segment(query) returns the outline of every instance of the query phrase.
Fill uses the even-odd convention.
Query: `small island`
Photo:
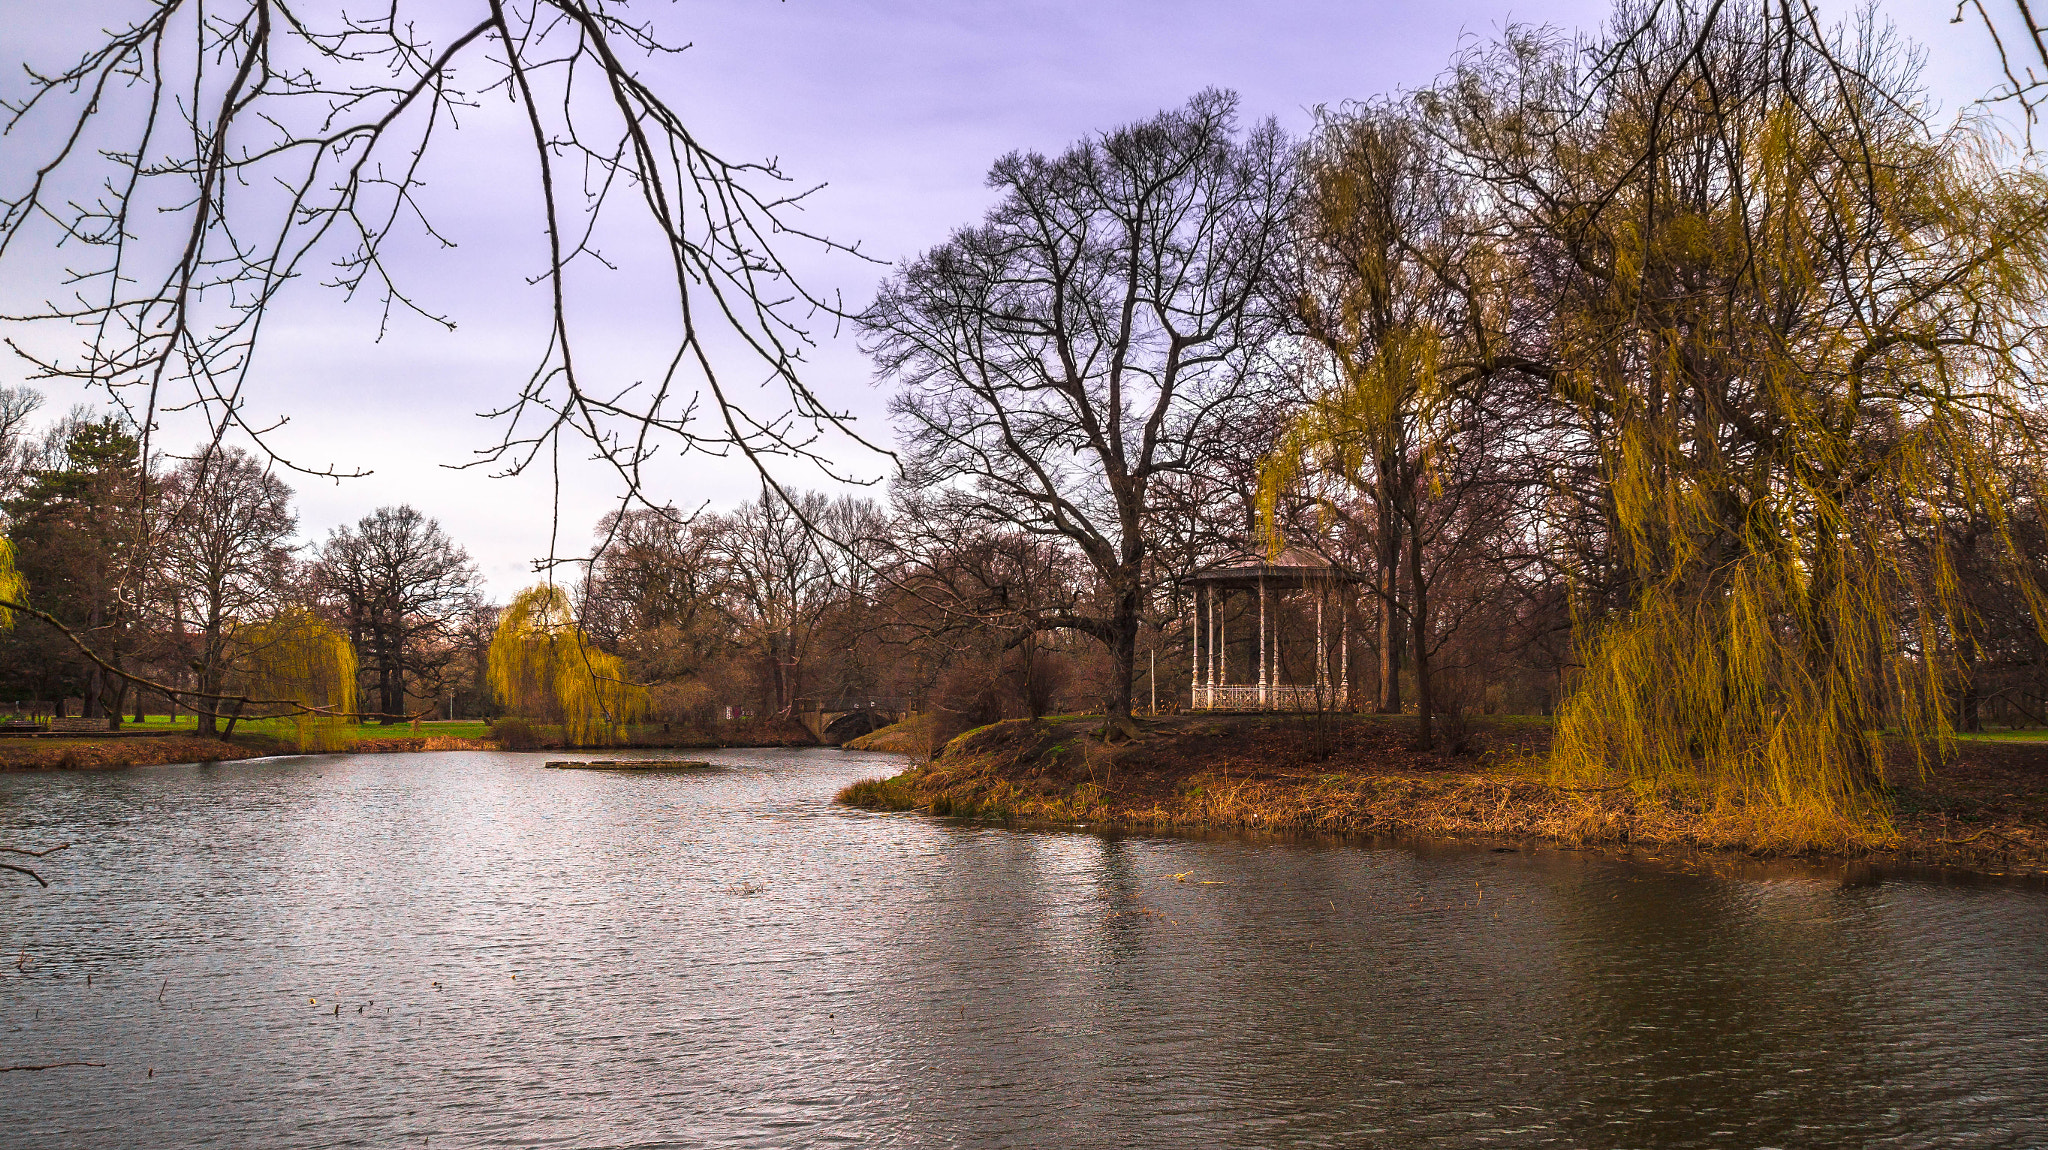
[[[682,771],[711,769],[712,765],[708,761],[676,759],[640,759],[636,760],[577,760],[549,761],[544,765],[550,769],[571,769],[617,771]]]
[[[1577,788],[1555,782],[1547,765],[1553,727],[1546,716],[1463,716],[1435,751],[1415,750],[1413,715],[1186,713],[1140,719],[1130,740],[1114,737],[1099,714],[1008,720],[975,728],[933,747],[928,723],[905,722],[854,741],[848,747],[908,754],[913,764],[897,775],[854,783],[837,796],[843,805],[1033,825],[1073,825],[1146,831],[1217,830],[1437,838],[1611,848],[1674,847],[1770,856],[1814,856],[1959,867],[2002,874],[2048,873],[2048,740],[1958,739],[1953,757],[1892,781],[1892,819],[1853,835],[1816,836],[1771,807],[1715,802],[1673,790],[1651,793],[1627,787]]]

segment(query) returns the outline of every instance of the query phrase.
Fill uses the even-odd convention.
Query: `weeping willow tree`
[[[345,743],[341,730],[357,709],[357,658],[347,638],[320,617],[302,608],[286,610],[268,619],[238,627],[233,633],[243,695],[257,701],[258,714],[237,717],[283,717],[294,722],[297,743],[300,750],[335,750]]]
[[[1936,130],[1916,82],[1917,57],[1869,19],[1825,32],[1789,8],[1624,4],[1604,41],[1568,46],[1525,35],[1469,58],[1426,101],[1464,176],[1484,186],[1495,236],[1515,252],[1524,293],[1517,320],[1585,454],[1584,504],[1605,521],[1605,562],[1621,589],[1604,611],[1583,596],[1577,634],[1585,669],[1559,717],[1552,766],[1560,780],[1584,786],[1611,779],[1770,812],[1785,839],[1814,842],[1886,831],[1887,728],[1903,733],[1920,756],[1951,737],[1940,635],[1956,631],[1952,569],[1911,567],[1899,542],[1902,515],[1935,521],[1957,509],[1937,499],[1944,474],[1960,484],[1968,510],[2002,524],[2004,501],[1996,460],[2026,433],[2048,277],[2048,180],[2005,162],[1995,141],[1967,123]]]
[[[627,679],[624,665],[617,657],[594,647],[577,625],[568,595],[559,586],[535,586],[519,593],[503,613],[489,651],[488,683],[498,699],[514,714],[560,726],[565,744],[606,745],[623,740],[626,724],[646,712],[647,692]]]

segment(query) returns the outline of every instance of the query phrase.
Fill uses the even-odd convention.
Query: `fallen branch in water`
[[[39,851],[0,846],[0,853],[5,853],[23,855],[28,857],[41,858],[68,848],[71,844],[65,843],[58,846]],[[30,868],[8,863],[0,863],[0,869],[23,874],[35,879],[42,886],[46,888],[50,884],[36,872]]]

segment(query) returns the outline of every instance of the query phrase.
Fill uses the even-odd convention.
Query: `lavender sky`
[[[1287,129],[1304,130],[1315,106],[1386,94],[1431,81],[1466,37],[1490,38],[1509,22],[1587,29],[1606,19],[1607,3],[1578,0],[1385,3],[1308,0],[1128,2],[910,3],[903,0],[693,0],[641,7],[667,40],[693,44],[688,52],[644,65],[702,139],[733,159],[775,157],[797,183],[827,185],[807,202],[803,223],[889,263],[910,257],[978,217],[991,200],[982,178],[992,159],[1012,149],[1055,150],[1078,137],[1178,104],[1206,85],[1237,90],[1247,118],[1275,115]],[[404,319],[377,341],[378,309],[305,284],[272,323],[254,381],[253,411],[292,418],[277,441],[294,459],[374,472],[342,483],[293,479],[308,540],[381,504],[407,501],[440,521],[475,557],[498,597],[532,581],[531,561],[549,549],[553,480],[546,467],[514,479],[446,469],[496,441],[500,431],[476,413],[503,404],[533,361],[546,297],[524,279],[542,269],[530,154],[486,115],[440,143],[428,198],[455,250],[410,244],[402,268],[408,286],[459,324],[455,332]],[[1894,0],[1880,10],[1929,51],[1928,83],[1951,116],[1994,80],[1983,30],[1949,23],[1950,2]],[[99,23],[71,2],[0,0],[0,91],[18,92],[18,62],[66,63]],[[884,399],[850,334],[823,329],[807,369],[811,386],[885,438]],[[659,468],[660,496],[684,507],[729,505],[757,488],[745,465],[694,457]],[[617,495],[617,480],[565,450],[560,478],[562,551],[576,552]],[[646,290],[631,266],[594,290],[604,349],[630,364]],[[885,267],[793,248],[807,285],[858,306],[871,295]],[[13,193],[23,153],[41,140],[0,139],[0,181]],[[198,426],[169,420],[161,442],[172,449],[198,436]],[[90,396],[42,384],[52,415]],[[881,478],[886,459],[845,454],[848,471]],[[24,381],[28,365],[0,359],[0,385]],[[795,486],[826,486],[817,473],[793,466],[784,475]]]

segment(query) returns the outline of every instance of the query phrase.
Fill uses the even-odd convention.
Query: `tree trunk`
[[[86,682],[82,701],[81,718],[105,718],[104,702],[102,694],[106,686],[106,674],[97,662],[88,662]],[[100,611],[95,607],[87,616],[87,631],[96,631],[101,621]]]
[[[401,652],[399,643],[393,641],[391,636],[386,635],[380,644],[379,695],[380,724],[386,725],[401,722],[404,710],[403,673],[400,665]]]
[[[1380,547],[1377,606],[1378,692],[1375,709],[1380,714],[1397,714],[1403,709],[1399,675],[1402,661],[1403,633],[1400,623],[1398,608],[1399,565],[1402,551],[1400,536],[1394,529],[1383,532],[1383,541]]]
[[[127,681],[109,674],[103,706],[109,731],[119,728],[125,706],[129,685]]]
[[[1136,666],[1137,639],[1140,621],[1141,593],[1134,580],[1118,593],[1113,624],[1111,651],[1114,666],[1111,695],[1106,704],[1106,716],[1112,724],[1127,733],[1133,730],[1132,714],[1133,688]]]
[[[195,687],[202,697],[195,705],[195,734],[211,737],[219,736],[219,699],[203,697],[220,695],[225,675],[224,611],[218,593],[209,596],[203,625],[200,630],[201,654],[194,676]]]
[[[219,699],[203,697],[221,694],[222,672],[216,660],[209,658],[196,676],[197,688],[202,697],[197,708],[195,733],[213,738],[219,734]],[[213,648],[209,642],[209,652]]]
[[[1964,656],[1961,667],[1961,690],[1958,705],[1957,726],[1967,732],[1975,733],[1982,731],[1981,708],[1981,697],[1974,659]]]
[[[1427,585],[1424,579],[1419,546],[1410,545],[1408,549],[1408,565],[1410,584],[1411,655],[1415,672],[1418,709],[1417,736],[1417,749],[1427,751],[1433,748],[1433,700],[1428,647]]]

